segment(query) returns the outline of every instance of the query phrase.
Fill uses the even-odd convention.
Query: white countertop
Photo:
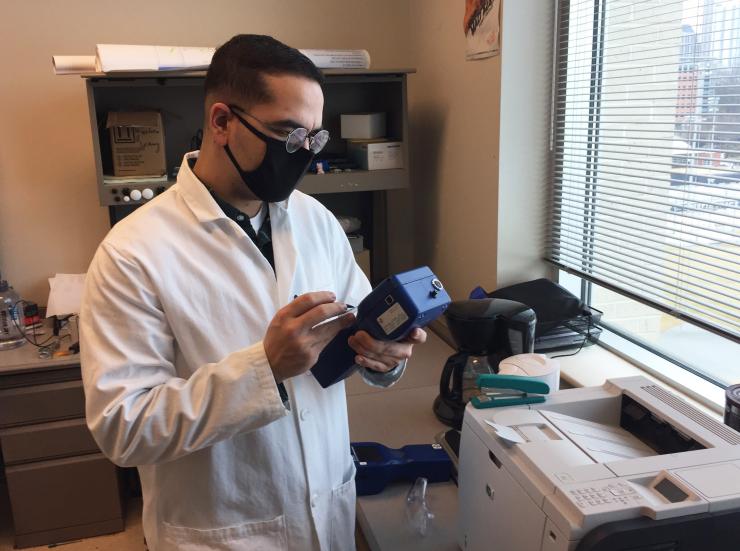
[[[450,428],[437,420],[432,409],[433,402],[439,391],[439,380],[446,360],[455,351],[430,331],[427,343],[415,347],[413,356],[404,375],[396,385],[387,389],[370,388],[356,374],[346,382],[351,441],[375,441],[392,448],[398,448],[408,444],[433,443],[435,435]],[[386,550],[458,551],[455,541],[457,518],[457,486],[452,482],[429,484],[427,490],[428,505],[435,516],[427,536],[421,537],[412,531],[406,518],[405,499],[411,483],[402,482],[391,485],[378,495],[358,497],[357,518],[368,544],[373,551]]]
[[[56,358],[39,359],[38,347],[28,342],[18,347],[7,350],[0,350],[0,375],[7,375],[13,373],[52,369],[80,364],[79,354],[72,354]],[[64,350],[77,340],[77,331],[75,323],[69,323],[60,333],[64,337],[61,343],[61,349]],[[38,333],[36,338],[39,343],[46,341],[52,334],[50,323],[47,319],[43,333]],[[29,337],[33,338],[29,331]]]

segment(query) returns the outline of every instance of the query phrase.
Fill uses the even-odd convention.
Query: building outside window
[[[602,312],[604,325],[719,386],[740,382],[740,120],[740,0],[678,0],[657,2],[645,0],[561,0],[559,6],[553,106],[553,228],[547,257],[562,269],[562,282]]]

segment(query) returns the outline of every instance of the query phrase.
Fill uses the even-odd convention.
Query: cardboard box
[[[361,169],[368,170],[395,169],[403,168],[403,153],[402,142],[395,141],[365,142],[360,142],[350,141],[347,145],[347,151],[348,157],[356,162]]]
[[[386,137],[386,113],[382,112],[376,112],[374,113],[367,113],[345,114],[340,114],[341,132],[342,139],[372,139]]]
[[[110,140],[112,151],[114,176],[160,176],[166,174],[166,166],[163,124],[161,114],[155,111],[109,112],[106,125],[110,133]]]
[[[359,252],[354,253],[355,259],[357,263],[362,270],[364,272],[368,279],[371,279],[371,267],[370,252],[367,248]]]

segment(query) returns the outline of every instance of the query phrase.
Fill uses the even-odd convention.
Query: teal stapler
[[[545,401],[545,394],[550,393],[549,385],[539,380],[524,376],[487,374],[477,376],[477,386],[483,393],[472,398],[471,402],[475,408],[479,409],[541,403]]]

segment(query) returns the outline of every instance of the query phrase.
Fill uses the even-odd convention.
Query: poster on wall
[[[465,0],[464,30],[467,41],[466,60],[479,60],[498,55],[500,46],[500,30],[499,17],[501,0]]]

